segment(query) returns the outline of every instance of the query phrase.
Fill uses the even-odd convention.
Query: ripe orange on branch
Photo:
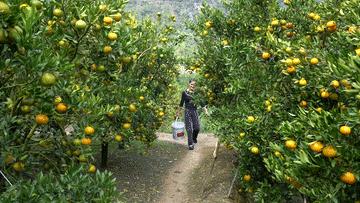
[[[36,114],[35,120],[38,125],[46,125],[49,121],[49,119],[47,115],[43,114],[38,114],[37,116]]]
[[[345,183],[351,185],[355,184],[356,180],[356,179],[355,175],[351,172],[346,172],[344,173],[340,176],[340,180]]]
[[[88,126],[86,127],[85,127],[84,131],[85,135],[93,135],[95,133],[95,129],[93,127],[89,126]]]

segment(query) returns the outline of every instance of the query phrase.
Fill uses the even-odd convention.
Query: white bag
[[[176,139],[182,138],[180,139],[184,138],[185,133],[184,130],[185,126],[184,122],[178,121],[178,118],[176,118],[176,119],[172,124],[172,129],[173,139],[178,140]]]

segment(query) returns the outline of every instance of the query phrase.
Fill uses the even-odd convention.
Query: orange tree
[[[284,6],[277,1],[256,1],[238,0],[225,3],[223,9],[217,9],[205,6],[192,28],[197,33],[199,45],[197,59],[201,64],[202,83],[209,102],[214,107],[211,120],[212,127],[226,145],[239,153],[239,164],[238,169],[240,190],[245,192],[257,201],[270,201],[274,202],[291,201],[298,197],[303,196],[314,202],[335,201],[358,201],[360,167],[359,162],[359,88],[359,20],[358,16],[359,4],[355,1],[343,1],[338,6],[338,1],[286,1]]]
[[[103,147],[103,165],[106,166],[107,144],[111,141],[126,143],[135,138],[149,144],[155,139],[155,132],[161,124],[169,102],[165,98],[172,93],[172,83],[177,74],[173,66],[175,62],[171,45],[176,41],[175,32],[170,24],[171,18],[166,22],[159,17],[158,21],[144,20],[139,23],[133,14],[124,11],[125,2],[121,0],[115,1],[96,1],[90,4],[86,1],[41,1],[37,0],[25,1],[0,1],[0,44],[1,52],[0,73],[1,122],[0,142],[1,146],[1,168],[9,175],[11,180],[36,174],[40,171],[53,170],[57,172],[66,171],[69,165],[83,163],[88,172],[95,172],[92,154],[97,151],[93,144],[101,143]]]

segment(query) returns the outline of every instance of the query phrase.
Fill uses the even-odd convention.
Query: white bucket
[[[184,122],[178,121],[178,118],[176,118],[176,119],[172,124],[172,129],[173,139],[177,140],[178,139],[183,139],[185,134],[184,130],[185,126]]]

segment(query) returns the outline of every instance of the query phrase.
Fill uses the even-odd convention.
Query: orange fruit
[[[90,145],[92,142],[93,141],[89,138],[82,138],[81,140],[81,144],[84,145]]]
[[[255,27],[254,30],[256,32],[260,32],[261,30],[261,28],[259,27]]]
[[[248,116],[247,119],[248,124],[249,123],[253,123],[255,121],[255,117],[253,116]]]
[[[118,38],[117,34],[113,32],[109,32],[107,36],[109,40],[114,41]]]
[[[38,114],[37,116],[36,114],[35,120],[38,125],[46,125],[49,121],[49,119],[47,115],[43,114]]]
[[[130,112],[136,112],[137,110],[136,106],[134,105],[136,104],[130,104],[128,108]]]
[[[269,59],[271,56],[271,54],[267,52],[263,52],[262,54],[262,58],[265,60]]]
[[[53,15],[57,17],[61,17],[63,15],[63,11],[60,9],[57,8],[53,10]]]
[[[310,61],[311,64],[313,65],[317,65],[319,62],[320,61],[316,58],[312,58]]]
[[[256,146],[252,146],[250,149],[251,153],[255,154],[255,155],[259,154],[259,148]]]
[[[111,25],[113,21],[113,19],[112,18],[107,16],[108,17],[104,17],[103,19],[103,23],[106,25]]]
[[[90,164],[88,170],[89,173],[95,173],[96,171],[96,166],[92,164]]]
[[[299,65],[301,62],[302,61],[298,58],[294,58],[292,61],[293,65]]]
[[[251,175],[245,175],[244,174],[243,179],[245,182],[249,182],[251,179]]]
[[[340,177],[340,180],[345,183],[351,185],[352,185],[356,182],[356,178],[354,174],[351,172],[347,172],[343,173]]]
[[[322,151],[322,153],[325,157],[332,158],[336,156],[337,154],[336,148],[330,145],[329,145],[325,147],[324,147]]]
[[[310,149],[314,152],[320,153],[324,147],[324,146],[320,141],[316,141],[309,144]]]
[[[139,99],[140,101],[144,101],[145,99],[145,97],[144,96],[140,96]]]
[[[119,22],[120,21],[122,17],[121,13],[117,13],[113,15],[113,19],[117,22]]]
[[[208,29],[212,27],[213,25],[214,24],[210,21],[206,21],[208,22],[205,22],[205,26],[207,30]]]
[[[296,68],[294,66],[291,66],[287,67],[287,71],[286,69],[287,73],[292,74],[296,72]]]
[[[125,129],[127,129],[131,128],[131,124],[129,123],[124,123],[122,127]]]
[[[351,134],[351,128],[348,126],[345,125],[341,126],[339,130],[341,134],[347,136]]]
[[[112,47],[108,45],[104,47],[103,50],[104,54],[110,54],[112,51]]]
[[[357,48],[355,51],[357,56],[360,56],[360,48]]]
[[[302,100],[299,105],[304,108],[307,107],[307,102],[303,100]]]
[[[307,81],[303,78],[302,77],[299,81],[299,85],[304,86],[306,86],[307,85]]]
[[[320,107],[319,107],[315,109],[318,113],[321,113],[323,109]]]
[[[11,12],[9,5],[2,1],[0,1],[0,14],[7,14]]]
[[[329,97],[330,95],[331,94],[327,91],[322,91],[320,94],[321,97],[325,99]]]
[[[291,150],[295,150],[297,146],[297,145],[296,141],[292,140],[286,140],[285,143],[285,147]]]
[[[75,28],[80,29],[85,29],[87,25],[85,21],[81,20],[77,20],[75,24]]]
[[[85,127],[84,131],[85,135],[93,135],[95,133],[95,129],[93,127],[89,126],[88,126],[86,127]]]
[[[333,80],[330,84],[334,89],[335,87],[335,89],[339,87],[340,85],[339,81],[335,80]]]
[[[14,162],[12,166],[15,171],[19,172],[24,171],[24,167],[25,167],[24,163],[20,162]]]
[[[56,108],[55,108],[58,113],[65,113],[68,109],[66,104],[62,103],[58,103],[56,106]]]
[[[56,76],[54,74],[46,72],[47,73],[42,74],[41,79],[41,84],[45,86],[50,86],[55,84],[56,82]]]
[[[115,139],[117,142],[121,142],[123,140],[122,135],[119,134],[115,136]]]
[[[162,111],[161,111],[157,114],[161,117],[162,117],[166,114]]]

